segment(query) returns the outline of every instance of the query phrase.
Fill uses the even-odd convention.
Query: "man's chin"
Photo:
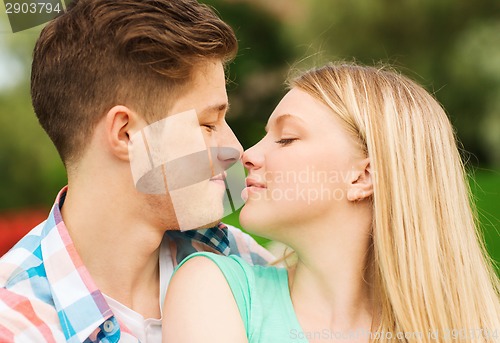
[[[176,226],[171,227],[167,227],[165,231],[181,231],[181,232],[193,230],[200,230],[205,229],[212,228],[216,226],[220,223],[220,220],[216,220],[218,221],[215,221],[199,227],[186,230],[181,230],[181,229],[178,225]]]
[[[195,230],[199,230],[211,228],[217,226],[220,222],[220,220],[216,220],[218,221],[215,221],[211,223],[204,225],[195,229]]]

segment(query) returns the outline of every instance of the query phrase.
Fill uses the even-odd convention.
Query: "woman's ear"
[[[129,161],[129,146],[130,136],[135,132],[137,132],[139,127],[143,121],[138,115],[126,106],[118,105],[111,108],[106,114],[105,119],[106,136],[109,144],[110,151],[118,158],[125,161]]]
[[[368,198],[373,195],[373,180],[371,170],[370,161],[369,157],[358,162],[354,167],[353,176],[350,181],[348,185],[347,194],[347,200],[352,202],[356,201],[360,201]]]

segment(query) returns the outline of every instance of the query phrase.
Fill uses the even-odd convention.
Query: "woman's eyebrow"
[[[273,121],[273,122],[267,124],[265,128],[265,132],[268,132],[270,125],[280,125],[285,121],[289,120],[296,121],[301,125],[305,124],[305,121],[301,118],[295,115],[287,113],[277,116]]]

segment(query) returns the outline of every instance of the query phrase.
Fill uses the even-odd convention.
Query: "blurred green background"
[[[289,75],[290,69],[301,69],[330,60],[342,59],[370,64],[385,63],[393,66],[426,87],[445,107],[456,130],[471,174],[471,184],[477,204],[482,227],[489,252],[496,261],[500,260],[500,1],[496,0],[376,0],[203,0],[217,9],[223,19],[233,26],[240,41],[239,54],[229,71],[230,83],[228,88],[232,110],[227,119],[246,149],[261,139],[266,120],[284,93],[283,81]],[[0,14],[0,215],[28,208],[50,207],[57,192],[66,182],[64,169],[54,148],[38,124],[31,106],[29,91],[29,74],[31,54],[40,27],[12,34],[4,10]],[[237,225],[237,216],[233,215],[226,220]]]

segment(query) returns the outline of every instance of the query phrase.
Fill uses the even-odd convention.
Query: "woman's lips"
[[[247,201],[249,196],[249,192],[258,192],[266,189],[266,188],[265,184],[261,183],[256,180],[251,178],[247,178],[246,181],[246,186],[243,190],[241,194],[242,199],[246,202]]]

